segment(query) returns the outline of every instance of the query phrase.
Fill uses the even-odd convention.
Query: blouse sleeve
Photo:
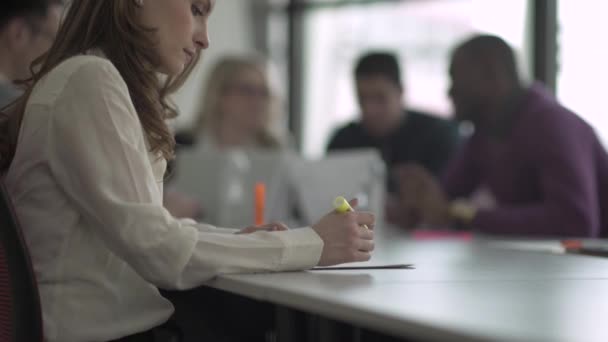
[[[82,219],[105,243],[108,249],[126,262],[144,279],[162,288],[188,288],[196,286],[218,274],[225,273],[306,269],[317,264],[324,244],[319,236],[310,228],[299,229],[281,232],[261,232],[245,235],[226,234],[234,231],[174,218],[163,206],[160,182],[154,175],[151,158],[146,145],[141,123],[134,108],[126,84],[110,61],[93,57],[71,74],[66,85],[52,106],[45,149],[52,175],[79,211]]]

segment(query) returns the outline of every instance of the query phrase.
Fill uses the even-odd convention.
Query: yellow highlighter
[[[342,196],[337,196],[339,197],[336,197],[333,203],[334,209],[339,213],[351,212],[354,211],[354,210],[346,199]],[[364,228],[369,229],[367,225],[363,225]]]

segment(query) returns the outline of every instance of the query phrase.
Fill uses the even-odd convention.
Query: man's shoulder
[[[353,121],[342,126],[335,130],[329,142],[328,149],[339,149],[346,148],[359,147],[363,142],[365,134],[361,123],[357,121]]]
[[[362,124],[358,121],[352,121],[341,126],[334,131],[334,138],[338,138],[359,137],[364,133]]]
[[[356,132],[362,132],[363,128],[361,122],[359,121],[351,121],[339,127],[336,131],[337,132],[349,132],[347,133]]]
[[[592,127],[580,116],[559,102],[555,97],[545,90],[537,86],[532,86],[528,92],[528,101],[526,110],[527,114],[521,124],[537,132],[537,134],[550,133],[554,131],[559,135],[569,132],[576,132],[580,134],[588,134],[593,131]]]
[[[458,134],[458,125],[453,121],[428,112],[413,110],[408,110],[407,114],[407,118],[401,128],[401,132],[411,134],[412,131],[422,135],[430,134],[436,137],[444,135],[454,136]]]
[[[531,88],[528,92],[528,98],[526,103],[519,114],[520,118],[516,122],[513,128],[513,137],[511,141],[521,153],[530,155],[529,159],[543,163],[548,158],[558,157],[565,160],[591,154],[598,141],[598,137],[589,123],[572,111],[564,106],[551,94],[543,90]]]
[[[452,121],[448,119],[441,117],[437,114],[418,110],[407,110],[407,117],[413,122],[419,125],[431,126],[442,127],[451,127],[454,125]]]

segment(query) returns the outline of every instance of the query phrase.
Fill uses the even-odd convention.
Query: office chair
[[[10,199],[2,181],[0,179],[0,342],[43,342],[42,318],[39,295],[35,277],[27,248],[19,227]]]

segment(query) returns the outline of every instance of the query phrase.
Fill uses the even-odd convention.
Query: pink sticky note
[[[473,236],[472,232],[456,231],[445,230],[435,229],[422,229],[418,230],[414,230],[410,236],[415,240],[457,240],[468,241],[472,240]]]

